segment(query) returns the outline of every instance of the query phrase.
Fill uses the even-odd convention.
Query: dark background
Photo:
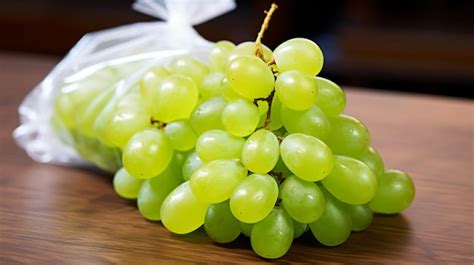
[[[285,40],[294,37],[304,37],[313,39],[321,46],[325,55],[325,66],[321,75],[330,78],[340,84],[362,86],[380,89],[395,90],[473,98],[471,90],[474,86],[474,1],[465,0],[371,1],[300,1],[281,0],[276,2],[280,7],[276,12],[263,41],[272,49]],[[9,0],[0,2],[0,52],[23,52],[62,56],[86,33],[137,21],[152,21],[156,19],[131,10],[132,0],[85,0],[79,1],[57,0]],[[255,39],[264,16],[263,11],[270,6],[271,0],[254,1],[237,1],[237,9],[227,14],[197,26],[197,30],[206,38],[213,41],[225,39],[238,42]]]

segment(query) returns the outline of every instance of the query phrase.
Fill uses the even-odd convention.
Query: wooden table
[[[146,221],[139,215],[134,202],[122,200],[115,195],[111,183],[111,177],[80,169],[34,163],[13,142],[10,134],[18,123],[17,106],[28,91],[41,80],[57,60],[49,58],[0,54],[0,151],[0,264],[144,264],[202,262],[264,262],[251,251],[248,239],[243,236],[230,245],[218,245],[211,242],[202,230],[183,236],[172,235],[160,224]],[[308,234],[295,242],[288,254],[278,261],[289,262],[414,263],[444,264],[449,263],[473,264],[473,105],[470,101],[427,96],[369,91],[364,89],[348,88],[348,112],[364,121],[371,131],[374,145],[384,157],[388,168],[400,168],[410,173],[416,183],[417,193],[413,205],[401,215],[377,217],[366,232],[354,233],[344,245],[333,248],[323,247]]]

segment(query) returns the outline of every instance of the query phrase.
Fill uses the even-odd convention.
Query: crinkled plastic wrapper
[[[131,24],[87,34],[74,46],[68,54],[25,98],[19,107],[20,125],[13,133],[15,140],[28,154],[33,159],[38,162],[77,166],[88,166],[93,165],[110,172],[116,171],[121,165],[120,150],[105,145],[95,137],[94,128],[101,125],[101,114],[111,108],[129,91],[134,88],[142,77],[150,68],[166,64],[175,57],[187,54],[205,60],[213,43],[204,39],[191,27],[232,10],[235,6],[234,0],[138,0],[133,7],[140,12],[163,19],[165,22],[151,22]],[[63,114],[58,117],[57,108],[61,108]],[[90,92],[95,96],[91,99]]]

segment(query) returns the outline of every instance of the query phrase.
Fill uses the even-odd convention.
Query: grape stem
[[[153,127],[154,126],[159,129],[162,130],[166,127],[167,124],[156,119],[152,116],[151,118],[150,116],[150,123]]]
[[[265,30],[267,29],[273,13],[279,7],[274,3],[273,2],[269,10],[270,11],[265,11],[266,15],[256,39],[255,43],[256,47],[256,55],[263,60],[262,43],[261,43]]]

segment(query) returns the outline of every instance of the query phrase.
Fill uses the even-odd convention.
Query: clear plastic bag
[[[122,97],[152,66],[164,64],[174,57],[185,54],[191,54],[204,60],[213,44],[200,36],[192,27],[235,8],[234,0],[139,0],[134,3],[134,9],[149,15],[161,18],[165,22],[149,22],[132,24],[87,34],[74,46],[68,54],[25,98],[19,107],[20,125],[13,133],[13,137],[32,159],[39,162],[66,165],[88,165],[93,164],[108,171],[114,171],[119,165],[119,151],[102,145],[96,141],[83,135],[76,135],[59,122],[54,123],[54,101],[61,89],[82,89],[76,85],[66,86],[80,80],[85,80],[92,75],[99,75],[103,80],[107,80],[107,69],[121,69],[119,74],[124,77],[103,86],[110,88],[112,100]],[[93,149],[95,153],[88,153],[88,161],[84,160],[84,150]]]

